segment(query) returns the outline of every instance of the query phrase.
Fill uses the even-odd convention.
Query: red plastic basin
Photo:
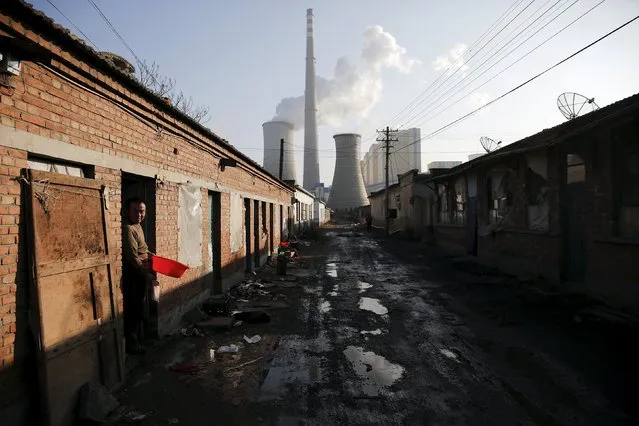
[[[160,274],[176,278],[180,278],[189,267],[177,261],[159,256],[155,255],[150,257],[152,270]]]

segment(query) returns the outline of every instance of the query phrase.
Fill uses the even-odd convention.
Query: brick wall
[[[47,67],[23,60],[20,76],[10,78],[14,89],[0,88],[0,130],[9,132],[12,142],[5,138],[0,139],[0,411],[25,396],[28,379],[25,370],[34,371],[34,364],[23,367],[31,351],[26,331],[27,273],[27,244],[21,209],[21,185],[16,179],[27,165],[27,156],[62,142],[59,160],[68,160],[67,154],[81,148],[100,155],[88,155],[82,163],[95,166],[95,179],[105,184],[109,195],[108,219],[114,283],[120,283],[122,245],[121,238],[121,178],[120,161],[158,171],[150,176],[156,179],[156,253],[174,259],[178,254],[178,184],[192,179],[208,183],[213,191],[218,187],[221,194],[222,227],[221,242],[222,276],[227,278],[244,271],[244,238],[239,252],[231,253],[229,232],[230,192],[237,192],[246,197],[262,198],[275,203],[275,213],[279,213],[279,204],[288,205],[293,192],[208,132],[187,120],[160,100],[154,98],[89,54],[74,41],[35,20],[33,26],[12,19],[3,12],[0,16],[0,33],[32,41],[52,53],[51,63]],[[209,236],[207,206],[207,190],[203,190],[202,267],[190,269],[180,280],[160,276],[161,294],[159,316],[168,315],[197,295],[213,288],[207,245]],[[222,172],[218,166],[219,158],[237,159],[237,167],[228,167]],[[7,145],[16,141],[21,146],[28,146],[29,152]],[[279,219],[274,222],[279,243]],[[178,181],[165,176],[185,176]],[[126,172],[135,173],[137,166]],[[267,247],[266,239],[260,246]]]
[[[613,123],[593,134],[586,140],[577,141],[587,146],[584,157],[586,165],[586,199],[591,201],[586,204],[585,219],[587,256],[585,289],[590,292],[607,300],[616,305],[639,312],[639,269],[635,266],[639,260],[639,241],[620,238],[616,231],[615,190],[612,151],[611,131],[617,124]]]
[[[478,237],[478,258],[485,263],[517,275],[540,276],[557,282],[560,278],[561,258],[561,247],[558,197],[561,178],[557,147],[546,151],[548,168],[549,230],[544,232],[529,230],[527,213],[526,176],[527,165],[525,155],[515,155],[495,164],[478,168],[478,223],[480,227],[488,223],[488,201],[486,187],[486,180],[490,170],[497,166],[508,167],[513,171],[513,202],[509,219],[504,228],[492,235]]]

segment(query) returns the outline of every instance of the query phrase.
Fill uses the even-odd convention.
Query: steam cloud
[[[365,117],[368,113],[379,101],[382,95],[383,83],[381,75],[383,69],[391,68],[406,74],[420,61],[409,57],[406,53],[406,49],[398,45],[394,36],[387,32],[380,26],[372,26],[363,33],[363,42],[361,54],[359,60],[359,67],[350,62],[346,57],[342,57],[337,61],[332,79],[316,76],[316,93],[318,112],[318,125],[339,126],[345,119],[353,117]],[[304,95],[282,99],[276,109],[274,120],[283,120],[292,123],[296,129],[302,128],[304,124]]]

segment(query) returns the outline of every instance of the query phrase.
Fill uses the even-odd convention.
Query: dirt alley
[[[271,323],[242,326],[202,337],[174,336],[162,349],[147,356],[129,378],[127,387],[118,397],[122,403],[150,415],[142,424],[227,425],[385,424],[434,425],[637,425],[638,413],[634,391],[637,381],[637,327],[593,314],[598,307],[585,298],[532,290],[530,284],[480,268],[464,259],[445,257],[421,243],[375,238],[359,228],[336,226],[321,231],[320,238],[308,247],[300,247],[301,259],[288,270],[295,276],[286,288],[274,287],[268,290],[287,294],[289,307],[270,311]],[[264,340],[254,345],[243,343],[237,355],[217,355],[214,364],[209,359],[209,348],[242,341],[242,336],[260,334]],[[263,275],[278,281],[267,268]]]

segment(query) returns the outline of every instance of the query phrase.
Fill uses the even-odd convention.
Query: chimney
[[[303,188],[312,192],[318,184],[320,179],[318,152],[317,108],[316,104],[315,81],[316,76],[315,71],[313,17],[313,9],[307,9],[306,54],[306,72],[305,105],[304,142]]]

